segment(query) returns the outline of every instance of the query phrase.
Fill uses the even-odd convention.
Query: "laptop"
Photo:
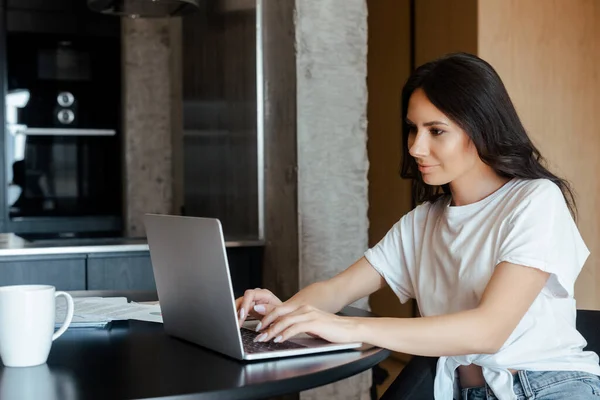
[[[266,342],[253,342],[258,333],[253,330],[258,321],[247,321],[243,327],[239,327],[235,302],[222,228],[219,219],[150,214],[145,214],[145,224],[147,237],[165,332],[170,335],[240,360],[253,360],[295,356],[359,348],[363,343],[336,344],[304,334],[297,336],[282,343]]]

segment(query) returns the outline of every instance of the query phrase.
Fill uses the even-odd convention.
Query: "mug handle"
[[[54,333],[52,337],[52,342],[58,338],[66,331],[70,324],[72,320],[74,312],[74,305],[72,297],[68,293],[61,291],[57,291],[59,292],[55,292],[55,298],[62,296],[66,298],[67,304],[67,314],[65,319],[62,325],[59,330]]]

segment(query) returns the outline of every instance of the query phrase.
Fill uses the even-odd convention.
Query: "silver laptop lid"
[[[189,341],[239,359],[243,359],[243,349],[237,319],[232,286],[221,224],[218,219],[148,214],[145,217],[145,225],[157,290],[163,318],[165,331],[169,334]]]

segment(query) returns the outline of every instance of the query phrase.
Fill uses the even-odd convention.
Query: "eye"
[[[414,125],[408,125],[408,129],[409,133],[415,133],[417,130],[416,126]]]
[[[437,129],[433,128],[429,131],[435,136],[438,136],[444,133],[446,131],[444,131],[440,129]]]

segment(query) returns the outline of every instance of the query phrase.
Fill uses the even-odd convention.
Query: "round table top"
[[[128,321],[114,321],[109,329],[96,329],[82,328],[70,329],[54,342],[47,363],[41,366],[25,368],[10,368],[0,367],[0,399],[62,399],[124,399],[137,398],[218,399],[256,399],[296,392],[316,387],[348,377],[373,367],[389,355],[389,351],[377,348],[361,351],[354,350],[252,362],[236,360],[173,337],[165,333],[162,324],[132,320]]]

